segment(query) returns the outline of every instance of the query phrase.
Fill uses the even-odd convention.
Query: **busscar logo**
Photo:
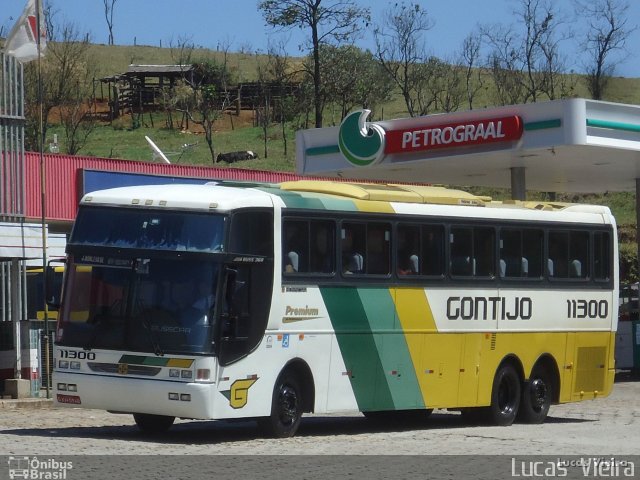
[[[8,460],[9,472],[9,477],[11,480],[15,479],[52,480],[64,480],[68,478],[67,472],[73,468],[73,463],[70,461],[60,461],[53,458],[41,459],[37,457],[19,456],[10,456]]]

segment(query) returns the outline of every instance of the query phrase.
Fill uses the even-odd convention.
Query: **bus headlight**
[[[76,370],[80,370],[81,366],[80,362],[76,361],[71,361],[70,364],[70,368]]]
[[[67,360],[59,360],[58,367],[61,369],[68,369],[69,367],[69,361]]]

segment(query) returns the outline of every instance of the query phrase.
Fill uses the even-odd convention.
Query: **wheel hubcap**
[[[298,414],[298,398],[295,390],[287,385],[283,385],[280,391],[279,402],[280,420],[285,425],[290,425],[296,421]]]
[[[532,381],[529,388],[531,403],[533,408],[537,411],[541,411],[546,403],[548,391],[545,382],[541,379],[537,378]]]

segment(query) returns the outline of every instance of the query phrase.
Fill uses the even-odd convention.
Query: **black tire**
[[[515,368],[511,364],[506,363],[499,368],[494,378],[492,389],[491,404],[488,410],[488,420],[493,424],[499,426],[508,426],[513,423],[519,410],[521,395],[521,385],[519,376]]]
[[[285,372],[280,375],[273,391],[271,414],[270,416],[258,419],[258,424],[260,428],[267,436],[275,438],[283,438],[292,437],[296,432],[300,424],[303,411],[303,404],[302,391],[296,377],[290,373]]]
[[[542,366],[536,366],[532,371],[528,382],[525,383],[522,390],[522,395],[518,418],[521,422],[532,424],[538,424],[543,423],[546,418],[553,399],[553,383],[547,369]]]
[[[175,417],[149,414],[134,413],[133,416],[136,424],[141,431],[145,433],[152,433],[156,434],[165,432],[174,424]]]

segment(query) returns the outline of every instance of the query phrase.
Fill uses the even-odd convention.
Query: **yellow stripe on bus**
[[[437,332],[433,315],[424,290],[420,288],[397,288],[392,292],[398,317],[403,330],[422,396],[425,405],[429,406],[433,403],[429,397],[428,375],[424,370],[423,351],[426,332]]]

